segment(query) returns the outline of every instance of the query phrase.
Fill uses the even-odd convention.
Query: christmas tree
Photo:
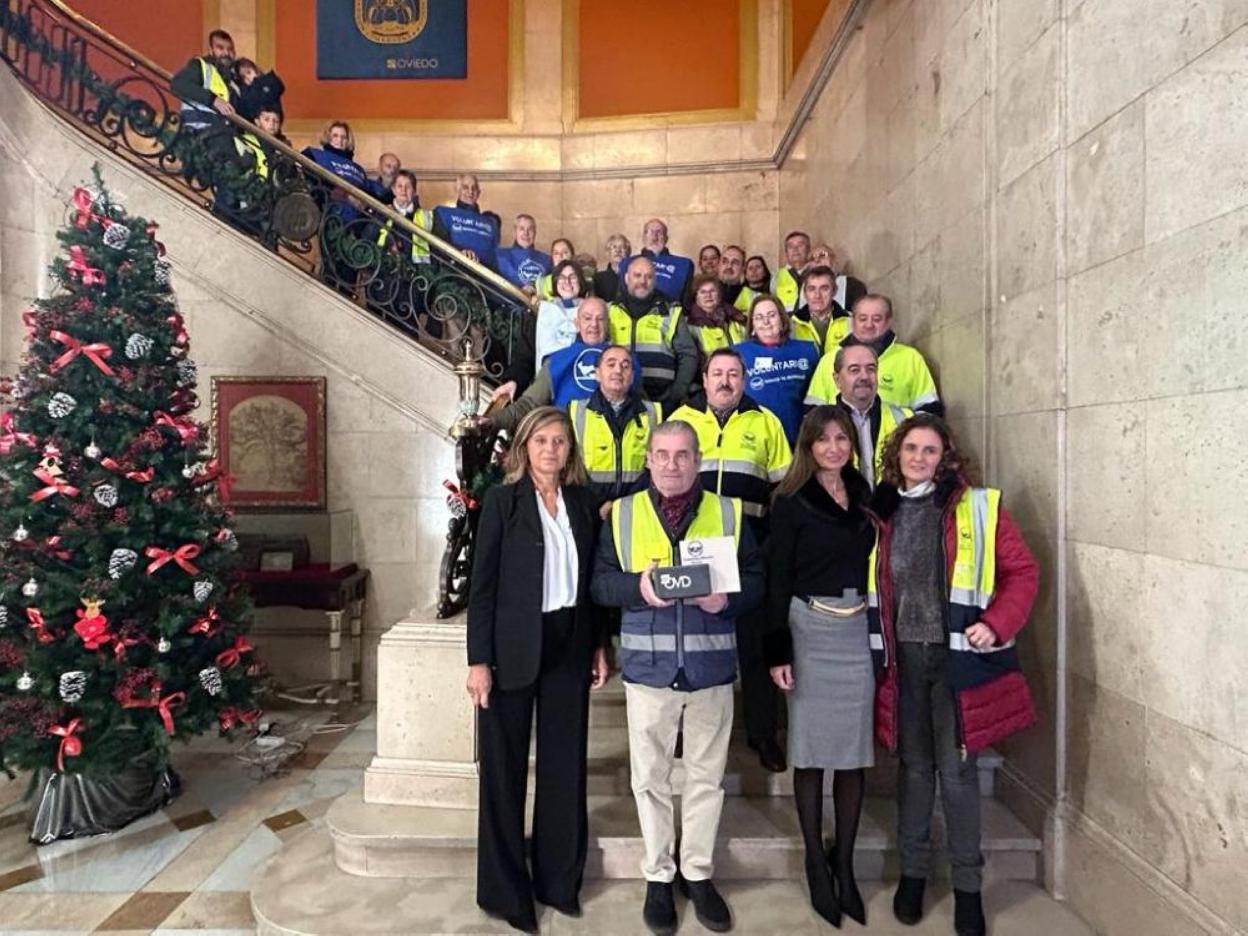
[[[154,222],[131,216],[107,193],[97,166],[94,187],[76,189],[66,226],[57,234],[64,250],[50,268],[59,289],[23,315],[30,343],[18,378],[2,388],[11,407],[0,420],[0,766],[108,779],[139,762],[165,768],[171,742],[213,729],[235,732],[260,717],[253,701],[261,668],[245,635],[251,602],[230,576],[237,542],[220,497],[229,480],[209,454],[206,427],[194,421],[196,372]]]

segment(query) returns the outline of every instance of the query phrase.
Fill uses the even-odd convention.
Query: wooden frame
[[[322,377],[245,377],[213,376],[211,383],[213,444],[223,472],[235,476],[226,502],[233,508],[259,510],[276,508],[318,510],[326,509],[326,379]]]

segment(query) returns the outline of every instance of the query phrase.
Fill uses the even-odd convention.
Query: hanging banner
[[[317,79],[464,79],[467,75],[467,19],[466,0],[316,0]]]

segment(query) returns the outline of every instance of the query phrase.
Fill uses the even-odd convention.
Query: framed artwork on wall
[[[212,436],[222,471],[234,477],[226,502],[235,509],[292,509],[323,510],[326,506],[326,381],[324,377],[212,377]]]

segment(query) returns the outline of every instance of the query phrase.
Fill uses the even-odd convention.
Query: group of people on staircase
[[[506,483],[488,492],[481,514],[468,615],[468,692],[479,709],[481,778],[478,903],[520,930],[536,929],[535,901],[576,916],[590,833],[586,794],[589,691],[607,680],[615,632],[626,705],[631,783],[644,845],[645,924],[655,934],[677,929],[676,887],[687,895],[701,924],[717,932],[732,928],[732,913],[713,881],[737,675],[741,677],[746,741],[769,771],[791,770],[812,907],[831,924],[867,918],[853,869],[857,831],[877,742],[899,755],[897,842],[902,874],[892,909],[903,923],[919,922],[930,865],[932,811],[939,779],[959,936],[985,933],[977,753],[1035,719],[1014,641],[1036,596],[1038,569],[996,490],[978,485],[943,416],[935,384],[920,353],[895,339],[892,301],[861,286],[848,314],[839,305],[848,285],[828,266],[784,266],[797,312],[772,291],[759,291],[742,311],[724,312],[724,282],[704,274],[690,278],[693,311],[657,287],[659,264],[645,254],[620,260],[621,292],[613,302],[590,294],[570,259],[551,270],[555,295],[533,315],[486,422],[511,434]],[[738,584],[731,590],[665,598],[663,571],[682,567],[689,542],[733,542]],[[524,812],[530,727],[536,707],[536,786],[530,859],[525,859]],[[824,848],[824,797],[830,786],[834,817],[833,846]],[[787,755],[777,742],[780,693],[787,702]],[[786,260],[799,259],[809,237],[786,237]]]

